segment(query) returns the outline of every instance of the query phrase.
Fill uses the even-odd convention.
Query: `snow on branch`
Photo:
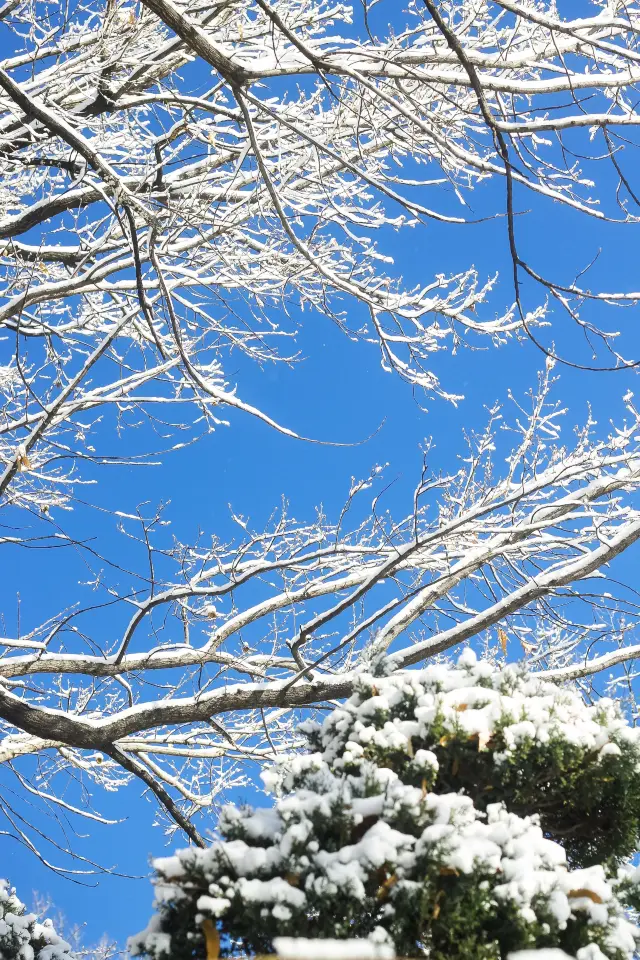
[[[117,565],[92,586],[120,611],[121,631],[101,640],[102,603],[65,609],[23,637],[8,637],[0,662],[0,712],[4,734],[0,754],[27,786],[28,774],[18,773],[20,757],[39,756],[41,763],[34,792],[53,797],[63,772],[75,769],[95,785],[115,790],[134,777],[142,781],[172,818],[198,843],[200,836],[194,823],[232,783],[242,783],[247,761],[263,761],[296,744],[300,708],[322,707],[351,693],[364,670],[396,673],[472,641],[495,660],[525,658],[530,667],[552,678],[586,678],[638,656],[639,644],[631,642],[638,619],[637,597],[615,579],[615,557],[640,538],[638,416],[631,397],[627,397],[627,421],[604,440],[595,439],[591,421],[566,444],[561,443],[562,408],[551,398],[552,375],[549,367],[527,406],[519,403],[513,423],[506,412],[493,408],[486,430],[470,438],[468,452],[456,474],[445,476],[424,470],[407,516],[397,520],[381,509],[377,490],[384,472],[378,466],[365,481],[355,483],[337,524],[320,512],[311,523],[297,522],[283,508],[263,531],[236,516],[241,538],[230,544],[214,539],[191,546],[169,539],[160,513],[121,519],[129,557],[125,590]],[[506,435],[512,445],[504,467],[497,455]]]
[[[119,403],[166,403],[187,393],[212,430],[221,408],[232,406],[275,422],[239,399],[227,384],[225,369],[231,350],[263,363],[296,358],[295,338],[308,308],[328,316],[351,337],[378,344],[382,365],[413,384],[455,400],[459,395],[439,378],[435,354],[462,344],[529,336],[542,346],[540,325],[549,322],[547,298],[570,317],[592,346],[604,349],[606,366],[628,367],[611,327],[601,329],[583,314],[590,304],[631,304],[640,298],[637,290],[596,290],[566,277],[547,277],[521,254],[518,237],[519,200],[556,201],[601,220],[635,221],[639,196],[622,153],[633,146],[640,61],[637,5],[583,3],[573,20],[560,20],[553,4],[448,0],[411,3],[405,13],[389,2],[368,10],[324,0],[242,0],[192,8],[173,0],[147,0],[139,8],[128,0],[69,9],[49,0],[19,0],[2,22],[8,38],[0,68],[0,268],[3,290],[0,325],[31,343],[28,356],[6,366],[8,412],[31,390],[45,406],[54,401],[58,368],[78,365],[105,335],[114,336],[107,382],[77,390],[61,404],[58,426],[82,411]],[[494,276],[480,277],[472,266],[446,277],[434,261],[429,278],[413,289],[402,284],[388,245],[389,230],[447,223],[460,231],[471,220],[471,192],[493,178],[505,188],[508,233],[515,274],[497,302]],[[479,219],[504,215],[505,203],[492,200]],[[13,422],[2,434],[14,450],[20,430]],[[161,375],[164,390],[139,397]],[[195,79],[212,73],[209,86]],[[126,376],[117,362],[126,355]]]

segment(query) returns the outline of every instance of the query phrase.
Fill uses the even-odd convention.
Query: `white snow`
[[[274,940],[274,945],[277,955],[284,960],[393,960],[395,953],[389,946],[362,939],[341,940],[331,939],[312,939],[279,937]]]

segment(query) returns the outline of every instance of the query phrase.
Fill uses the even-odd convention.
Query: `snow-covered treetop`
[[[316,751],[284,758],[263,776],[276,802],[268,809],[225,807],[219,828],[224,838],[204,850],[191,848],[155,861],[157,913],[147,930],[130,942],[134,953],[180,958],[201,947],[208,922],[219,927],[224,950],[271,951],[275,937],[367,938],[409,957],[423,952],[434,960],[502,957],[506,949],[556,947],[581,960],[631,960],[640,932],[626,915],[625,903],[635,901],[636,871],[621,862],[635,851],[640,807],[640,740],[611,702],[590,708],[574,693],[509,667],[501,671],[466,651],[455,667],[440,664],[390,677],[363,677],[355,694],[321,723],[304,724]]]
[[[73,960],[74,956],[70,945],[56,933],[51,920],[39,921],[35,914],[28,912],[6,880],[0,880],[0,960]]]
[[[323,748],[322,758],[336,769],[347,769],[364,749],[382,752],[399,751],[411,756],[410,742],[416,737],[422,740],[444,732],[439,744],[445,747],[447,739],[460,737],[477,741],[479,751],[494,749],[498,737],[505,750],[493,757],[500,763],[526,739],[544,745],[553,739],[561,739],[600,756],[620,752],[615,740],[636,744],[640,735],[621,715],[619,705],[611,700],[601,700],[597,706],[588,706],[573,689],[560,686],[514,665],[498,669],[495,664],[478,659],[472,648],[466,648],[454,667],[444,661],[417,671],[403,671],[387,677],[362,677],[353,696],[333,711],[323,724],[305,723],[301,728]]]
[[[284,759],[262,774],[268,788],[277,795],[295,790],[302,781],[308,782],[317,763],[320,773],[328,767],[333,774],[366,778],[372,762],[387,769],[391,757],[394,771],[413,785],[423,782],[438,792],[461,787],[482,807],[495,800],[507,800],[510,808],[522,813],[540,810],[545,831],[561,840],[579,861],[625,855],[631,852],[640,821],[640,732],[628,724],[615,701],[602,699],[594,706],[587,706],[578,693],[511,665],[502,669],[480,659],[468,647],[454,667],[444,662],[432,664],[420,671],[403,671],[388,677],[360,677],[356,693],[319,724],[308,721],[301,726],[318,752]],[[619,778],[623,769],[630,782],[619,796]],[[543,804],[538,792],[542,783],[545,793]],[[611,768],[617,772],[611,781]]]

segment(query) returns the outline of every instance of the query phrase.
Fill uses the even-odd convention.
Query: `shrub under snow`
[[[25,905],[21,902],[5,880],[0,880],[0,960],[74,960],[70,945],[57,935],[50,920],[39,921],[34,914],[27,912]]]
[[[640,902],[635,871],[625,861],[635,852],[640,818],[640,738],[609,700],[591,708],[575,693],[512,667],[499,670],[466,651],[455,667],[442,664],[385,677],[363,676],[356,693],[321,724],[305,723],[311,752],[288,757],[262,775],[276,802],[268,809],[226,807],[219,823],[223,839],[206,850],[188,849],[155,861],[157,911],[146,931],[131,940],[131,952],[162,960],[206,957],[206,929],[217,925],[224,953],[272,953],[275,938],[363,938],[406,957],[426,955],[433,960],[498,960],[525,950],[561,951],[578,960],[631,960],[640,937],[630,909]]]

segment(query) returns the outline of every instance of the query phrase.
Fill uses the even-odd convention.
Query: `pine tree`
[[[221,839],[206,850],[193,848],[156,861],[156,912],[147,929],[130,942],[131,952],[158,960],[198,960],[207,956],[207,937],[219,936],[223,954],[271,953],[275,937],[367,938],[407,957],[429,956],[430,960],[502,960],[517,951],[554,948],[580,960],[631,960],[640,938],[633,916],[640,903],[640,872],[631,865],[640,826],[640,734],[627,723],[616,704],[606,699],[591,707],[575,692],[510,665],[501,670],[466,651],[455,666],[439,664],[386,677],[363,676],[355,694],[321,723],[303,723],[310,750],[284,759],[262,775],[268,790],[276,796],[272,808],[225,807],[220,822]]]
[[[0,960],[73,960],[73,954],[70,945],[57,934],[50,920],[40,921],[36,915],[28,911],[6,880],[0,880]]]

